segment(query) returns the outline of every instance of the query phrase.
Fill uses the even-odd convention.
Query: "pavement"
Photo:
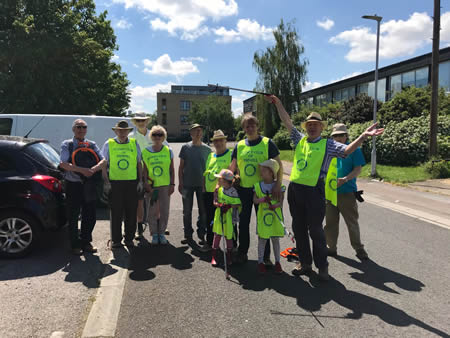
[[[347,232],[342,223],[338,246],[339,257],[329,259],[331,282],[320,283],[314,273],[310,278],[296,278],[289,273],[295,264],[282,259],[282,267],[287,272],[278,277],[270,272],[263,276],[256,274],[256,251],[255,214],[251,224],[252,237],[248,264],[231,268],[231,281],[226,281],[223,269],[210,267],[208,254],[200,253],[196,244],[190,246],[179,244],[183,236],[181,198],[177,191],[172,197],[169,224],[169,246],[150,246],[148,230],[143,242],[134,248],[111,252],[105,248],[109,234],[108,212],[102,209],[94,233],[94,243],[100,249],[98,254],[76,257],[69,254],[65,231],[49,234],[39,248],[28,257],[18,260],[0,260],[0,337],[7,337],[271,337],[276,336],[349,337],[450,337],[448,278],[450,274],[450,232],[445,223],[449,218],[449,198],[444,195],[360,179],[359,188],[364,190],[365,203],[359,204],[362,239],[371,259],[364,262],[359,261],[349,243]],[[287,227],[292,223],[285,200],[284,211]],[[281,243],[282,249],[293,244],[285,237]],[[174,154],[178,154],[181,144],[173,144]],[[193,219],[198,215],[194,206]]]

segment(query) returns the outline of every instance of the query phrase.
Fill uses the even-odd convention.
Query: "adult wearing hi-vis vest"
[[[231,162],[231,155],[232,153],[226,146],[227,137],[222,130],[215,130],[211,140],[215,148],[215,152],[211,152],[208,156],[206,163],[206,168],[204,172],[204,194],[203,192],[206,214],[206,242],[200,250],[203,252],[209,252],[212,248],[214,234],[213,233],[213,224],[215,212],[214,199],[214,193],[219,179],[214,175],[219,174],[222,169],[227,169]]]
[[[118,248],[122,247],[122,220],[124,221],[125,231],[125,244],[129,247],[134,245],[133,240],[135,236],[137,218],[136,213],[138,201],[138,189],[143,189],[143,185],[141,181],[142,174],[141,155],[140,147],[134,138],[128,138],[128,134],[133,128],[129,127],[126,120],[121,120],[112,128],[118,137],[108,139],[105,143],[102,150],[104,158],[108,161],[108,169],[103,171],[103,176],[106,185],[110,187],[111,228],[111,248]]]
[[[336,157],[345,157],[355,151],[368,137],[382,134],[385,129],[376,129],[376,123],[369,127],[354,141],[348,145],[343,144],[330,139],[321,138],[322,131],[326,125],[319,114],[314,112],[310,114],[302,125],[307,135],[300,132],[294,126],[287,112],[280,101],[275,95],[266,96],[266,100],[275,104],[279,115],[289,132],[295,147],[293,166],[290,178],[291,182],[288,189],[288,201],[292,220],[292,224],[298,250],[300,262],[293,271],[293,275],[309,275],[312,271],[312,259],[319,270],[319,279],[329,280],[327,254],[327,247],[322,223],[325,215],[325,186],[324,182],[331,160]],[[311,254],[309,235],[313,243],[313,253]]]
[[[281,196],[281,184],[283,175],[282,164],[279,155],[279,151],[275,144],[269,138],[258,135],[258,119],[251,114],[247,114],[242,118],[241,125],[246,134],[247,138],[239,142],[235,147],[232,154],[232,161],[229,169],[234,172],[239,171],[240,179],[240,187],[238,190],[242,205],[242,210],[240,214],[240,218],[238,236],[239,242],[238,255],[236,261],[238,263],[245,263],[248,259],[247,255],[250,243],[250,233],[249,228],[253,203],[253,188],[255,184],[261,181],[258,164],[270,159],[276,160],[279,164],[280,169],[278,173],[277,179],[272,191],[272,194],[275,200],[280,200]],[[270,243],[267,244],[264,256],[264,263],[267,265],[273,265],[270,261]],[[255,209],[257,213],[257,206],[255,203]]]

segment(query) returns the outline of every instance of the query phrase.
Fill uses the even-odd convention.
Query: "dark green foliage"
[[[320,114],[323,120],[327,121],[330,126],[339,121],[339,117],[341,116],[343,107],[341,103],[331,103],[324,106],[304,105],[300,106],[300,110],[292,116],[292,120],[294,124],[297,128],[300,128],[301,123],[305,121],[308,115],[312,112],[316,112]]]
[[[433,161],[430,161],[425,164],[425,170],[429,173],[430,173],[432,178],[436,179],[443,178],[450,178],[450,161],[443,159],[438,159],[434,158]]]
[[[189,112],[189,119],[190,123],[198,123],[206,127],[204,134],[208,137],[212,137],[214,130],[220,129],[228,136],[232,137],[234,134],[234,119],[229,102],[225,98],[218,96],[208,96],[208,98],[202,101],[194,102],[190,111]]]
[[[293,144],[292,144],[290,135],[286,128],[283,127],[282,126],[274,136],[272,140],[280,150],[286,150],[293,149]]]
[[[366,94],[360,94],[351,98],[343,103],[342,109],[339,115],[334,116],[335,120],[345,124],[350,125],[354,123],[361,123],[373,120],[373,109],[374,101],[371,97]],[[377,105],[377,109],[380,110],[382,106],[382,102],[378,101]]]
[[[239,130],[237,134],[236,133],[236,137],[235,140],[238,141],[239,141],[245,138],[245,132],[243,130]]]
[[[282,19],[280,23],[273,33],[275,41],[275,46],[269,47],[264,51],[255,52],[253,62],[253,66],[259,74],[256,88],[265,92],[274,94],[279,97],[286,109],[291,114],[297,111],[300,101],[300,96],[306,77],[306,69],[308,62],[305,58],[301,58],[304,52],[304,48],[302,44],[293,23],[284,24]],[[261,122],[261,129],[265,136],[272,137],[279,128],[280,122],[278,115],[273,105],[268,105],[262,98],[258,98],[256,102],[256,106],[258,113],[258,118]]]
[[[84,114],[121,115],[129,105],[128,80],[118,64],[110,61],[117,47],[116,38],[110,23],[106,18],[106,12],[96,15],[94,0],[53,0],[41,1],[5,0],[0,2],[0,111],[8,113],[67,114]]]

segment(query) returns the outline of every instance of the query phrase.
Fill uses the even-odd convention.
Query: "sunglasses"
[[[153,132],[152,137],[162,137],[165,135],[161,133],[154,133]]]
[[[146,122],[146,120],[135,120],[136,123],[142,123]]]
[[[79,129],[87,129],[87,126],[83,125],[77,125],[76,128]]]

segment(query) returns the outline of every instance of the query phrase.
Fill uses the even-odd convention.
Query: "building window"
[[[162,123],[163,125],[167,125],[167,113],[163,113],[162,116]]]
[[[402,74],[402,89],[413,86],[415,86],[415,73],[414,71],[410,71]]]
[[[395,75],[390,78],[390,96],[391,98],[397,93],[401,91],[402,87],[401,79],[401,75]]]
[[[439,83],[440,87],[444,88],[446,92],[450,92],[450,61],[446,61],[439,64]]]
[[[167,110],[167,103],[166,98],[163,98],[162,101],[162,110]]]
[[[191,107],[191,102],[189,101],[180,101],[180,110],[183,111],[189,111]]]
[[[369,83],[365,83],[358,85],[357,89],[357,93],[360,94],[364,94],[368,95]]]
[[[189,124],[188,115],[180,115],[180,123],[181,125],[185,125]]]
[[[415,72],[415,85],[417,88],[421,88],[427,86],[428,84],[428,67],[422,67],[424,68],[417,69]]]

